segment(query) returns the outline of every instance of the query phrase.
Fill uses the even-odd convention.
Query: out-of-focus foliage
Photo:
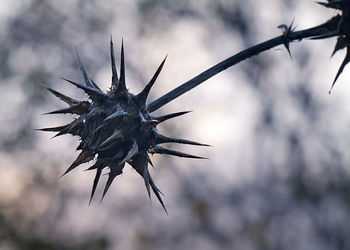
[[[60,139],[51,143],[48,136],[33,132],[34,128],[64,124],[70,117],[43,117],[38,114],[54,108],[62,108],[61,104],[48,97],[38,83],[44,83],[80,99],[82,93],[62,82],[59,76],[80,80],[79,68],[73,49],[77,47],[91,76],[105,89],[110,83],[108,48],[109,35],[112,34],[117,45],[124,37],[127,69],[126,78],[133,92],[137,93],[148,80],[159,61],[169,52],[168,61],[152,94],[154,98],[194,76],[215,63],[245,48],[279,34],[274,28],[282,23],[290,23],[294,16],[297,28],[306,28],[325,21],[333,14],[309,1],[204,1],[158,1],[154,0],[134,1],[33,1],[8,2],[8,8],[1,11],[0,56],[0,94],[1,98],[0,123],[1,162],[0,167],[0,249],[170,249],[263,249],[349,249],[350,199],[349,157],[347,151],[349,144],[349,88],[346,84],[348,76],[346,68],[332,94],[328,96],[328,86],[342,58],[327,59],[335,41],[308,41],[290,45],[293,63],[284,49],[270,51],[250,59],[210,80],[158,112],[163,114],[189,108],[195,111],[174,124],[169,123],[159,129],[169,134],[206,142],[215,146],[197,153],[211,157],[205,163],[167,158],[154,158],[154,178],[165,195],[169,216],[161,212],[161,207],[155,202],[150,206],[140,180],[128,171],[111,187],[111,191],[102,204],[87,205],[93,175],[79,173],[59,179],[65,168],[76,157],[74,140]]]

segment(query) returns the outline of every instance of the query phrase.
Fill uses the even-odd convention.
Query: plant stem
[[[151,112],[155,111],[176,98],[194,88],[210,78],[223,71],[253,56],[277,46],[297,40],[301,40],[307,38],[315,38],[325,36],[325,38],[331,37],[336,35],[335,32],[337,28],[337,24],[339,20],[339,15],[331,19],[325,23],[315,27],[299,31],[294,32],[290,32],[287,37],[283,35],[271,39],[251,47],[236,54],[230,57],[215,65],[203,72],[186,82],[164,95],[152,102],[147,106],[147,110]]]

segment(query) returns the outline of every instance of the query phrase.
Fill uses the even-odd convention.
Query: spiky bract
[[[327,2],[317,2],[325,7],[330,8],[336,9],[341,11],[341,15],[338,18],[337,26],[332,33],[322,36],[315,38],[321,38],[319,39],[336,36],[338,37],[336,45],[332,54],[332,56],[338,51],[342,49],[346,48],[346,54],[344,59],[340,67],[332,84],[331,89],[332,89],[336,81],[343,71],[345,67],[350,61],[350,0],[327,0]]]
[[[292,61],[292,56],[290,51],[289,44],[292,41],[289,38],[290,33],[293,32],[294,32],[295,28],[293,28],[294,18],[293,20],[289,26],[285,25],[287,24],[282,24],[277,27],[278,28],[283,30],[283,34],[285,41],[284,40],[284,45]]]
[[[176,143],[206,146],[208,145],[187,140],[171,138],[159,134],[156,127],[160,123],[172,118],[186,114],[187,111],[170,114],[158,117],[151,115],[147,108],[146,101],[149,93],[165,63],[165,58],[149,82],[139,94],[134,95],[126,89],[125,73],[124,50],[122,43],[121,51],[120,76],[118,77],[115,60],[112,38],[110,44],[110,50],[112,74],[112,82],[110,90],[106,93],[102,92],[95,82],[88,75],[77,52],[80,68],[85,81],[85,85],[70,80],[64,79],[84,91],[89,96],[90,101],[78,101],[43,85],[53,94],[70,106],[47,114],[62,114],[69,113],[77,115],[76,119],[66,125],[50,128],[43,128],[42,131],[58,132],[56,136],[67,134],[80,137],[80,144],[77,149],[82,151],[77,158],[63,175],[69,172],[81,164],[94,160],[94,164],[87,170],[96,170],[96,175],[93,184],[90,201],[93,197],[103,169],[108,167],[110,171],[104,190],[102,198],[104,197],[115,177],[121,174],[126,162],[142,176],[149,196],[151,188],[165,210],[164,204],[160,196],[160,191],[156,186],[148,170],[148,163],[152,164],[148,154],[165,154],[190,158],[203,158],[163,147],[159,144],[168,143]]]

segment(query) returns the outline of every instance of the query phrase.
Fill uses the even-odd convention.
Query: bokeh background
[[[142,179],[129,168],[115,181],[103,202],[99,202],[102,183],[91,205],[88,204],[94,173],[83,171],[88,164],[80,167],[63,178],[58,178],[75,159],[78,140],[68,136],[50,139],[53,135],[33,130],[37,128],[59,125],[71,120],[70,116],[44,116],[40,114],[65,106],[38,84],[44,83],[75,98],[86,98],[82,92],[62,81],[61,76],[80,81],[81,77],[74,49],[78,49],[89,73],[101,87],[107,90],[111,81],[109,50],[109,38],[111,33],[118,52],[123,37],[125,47],[127,83],[129,89],[136,94],[146,84],[163,58],[168,54],[167,62],[151,94],[153,100],[220,61],[250,46],[281,34],[276,26],[289,23],[294,19],[298,29],[308,28],[328,20],[336,11],[326,9],[312,1],[298,0],[268,0],[264,1],[244,0],[178,0],[120,0],[116,1],[78,0],[30,0],[18,1],[2,0],[0,7],[0,250],[141,249],[238,249],[242,250],[269,249],[317,250],[328,249],[350,249],[350,155],[348,151],[350,143],[350,69],[344,71],[330,96],[328,91],[345,52],[338,53],[330,61],[330,56],[335,44],[335,39],[299,42],[291,44],[293,62],[282,46],[252,58],[216,76],[157,111],[161,114],[186,110],[195,110],[186,116],[172,120],[159,127],[163,134],[199,141],[214,146],[209,148],[181,147],[177,149],[211,158],[207,160],[192,160],[161,156],[153,156],[155,169],[151,172],[157,185],[165,195],[164,200],[170,215],[164,212],[154,196],[150,205]]]

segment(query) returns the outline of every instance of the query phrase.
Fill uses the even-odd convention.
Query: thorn
[[[119,138],[123,138],[123,136],[120,130],[116,130],[113,134],[101,143],[98,147],[102,147],[106,145],[108,143],[114,140]]]
[[[295,18],[294,17],[290,25],[288,26],[284,24],[278,25],[280,26],[276,27],[283,30],[283,35],[285,40],[284,41],[284,45],[287,50],[288,53],[292,61],[293,59],[290,50],[289,46],[290,42],[290,41],[289,37],[290,33],[294,31],[292,28],[294,21]]]
[[[108,179],[106,183],[100,203],[101,203],[105,196],[108,190],[116,176],[122,174],[122,170],[124,167],[125,163],[120,163],[122,164],[115,166],[117,167],[112,167],[110,172],[109,175]]]
[[[50,138],[50,139],[54,139],[55,138],[63,135],[69,133],[67,132],[62,132],[62,131],[58,133]]]
[[[125,157],[121,162],[124,163],[129,160],[138,153],[138,146],[135,140],[131,148],[128,153]]]
[[[147,153],[147,158],[148,162],[152,167],[154,170],[154,166],[148,154]]]
[[[58,132],[63,130],[67,128],[70,124],[65,125],[56,127],[45,128],[37,129],[34,129],[38,131],[53,132]]]
[[[167,55],[163,60],[162,62],[151,79],[150,81],[140,93],[135,97],[138,103],[143,107],[146,105],[146,101],[150,91],[155,82],[159,75],[162,69],[167,58]]]
[[[76,135],[77,132],[79,128],[81,129],[84,124],[84,120],[86,119],[86,115],[82,115],[76,119],[70,124],[72,126],[70,126],[68,131],[66,132],[74,135]]]
[[[40,83],[40,85],[48,90],[57,97],[68,104],[71,105],[80,103],[80,101],[74,99],[58,92],[52,89],[46,85],[42,83]]]
[[[343,5],[342,7],[343,2],[345,4],[343,0],[328,0],[328,3],[320,2],[315,2],[325,7],[330,8],[343,10]]]
[[[40,114],[42,115],[46,115],[57,114],[61,114],[72,113],[71,111],[70,113],[71,107],[67,108],[66,108],[53,111]]]
[[[65,114],[67,113],[76,114],[80,115],[85,114],[89,112],[90,103],[85,101],[83,101],[78,104],[76,104],[68,108],[61,109],[45,113],[42,115],[57,114]]]
[[[126,115],[129,115],[129,113],[124,111],[125,110],[121,110],[117,111],[112,114],[106,118],[105,117],[104,121],[108,121],[115,118],[119,118]]]
[[[330,7],[328,6],[329,4],[328,3],[320,2],[316,2],[316,3],[325,7]]]
[[[346,47],[346,43],[343,37],[341,36],[339,36],[336,43],[334,50],[331,56],[332,58],[336,52],[340,50],[345,48]]]
[[[184,139],[179,139],[167,137],[162,135],[158,133],[157,132],[155,140],[156,144],[169,143],[175,143],[186,144],[200,146],[209,146],[211,145],[199,143],[197,142]]]
[[[117,91],[117,92],[121,93],[125,93],[127,92],[125,78],[125,65],[124,52],[123,39],[122,41],[121,50],[121,54],[120,71],[120,77],[118,86]]]
[[[99,90],[101,93],[102,91],[97,84],[91,77],[90,79],[91,83],[93,84],[95,88]]]
[[[98,158],[94,165],[93,165],[83,171],[88,171],[93,170],[99,168],[103,169],[104,166],[103,165],[102,161]]]
[[[329,95],[330,94],[338,78],[343,71],[343,70],[345,67],[350,61],[350,47],[348,46],[347,45],[347,50],[346,55],[339,69],[335,78],[329,91]]]
[[[168,213],[165,206],[159,193],[161,193],[162,194],[158,188],[156,186],[148,170],[148,160],[149,158],[147,153],[140,153],[134,157],[130,163],[130,164],[139,174],[144,179],[147,191],[151,202],[150,189],[150,185],[152,189],[157,198],[161,204],[166,213],[168,214]]]
[[[149,174],[147,165],[144,168],[143,176],[146,188],[150,201],[151,204],[151,200],[150,185],[150,174]],[[145,163],[147,164],[147,162]]]
[[[89,77],[83,64],[80,58],[77,48],[75,48],[76,53],[78,60],[80,68],[80,70],[82,73],[84,79],[87,86],[94,88],[94,86],[91,82]]]
[[[193,112],[191,111],[182,111],[184,112],[179,112],[166,115],[159,117],[154,117],[153,119],[158,121],[160,123],[165,121],[176,117],[181,116],[190,112]]]
[[[154,193],[158,199],[167,215],[168,215],[167,209],[166,208],[160,195],[158,194],[160,193],[162,194],[160,190],[158,189],[153,180],[151,176],[149,176],[150,178],[150,184]]]
[[[93,197],[95,193],[96,189],[98,183],[102,172],[102,168],[97,168],[96,174],[94,180],[92,189],[90,198],[89,203],[90,206]]]
[[[72,127],[74,123],[74,121],[71,123],[66,125],[66,127],[64,128],[58,133],[51,138],[52,139],[65,134],[69,133],[69,132]]]
[[[110,54],[111,60],[112,78],[112,82],[111,89],[116,90],[118,86],[118,76],[115,61],[114,51],[114,47],[112,37],[112,35],[110,35]]]
[[[209,159],[207,158],[201,157],[185,153],[177,151],[170,149],[167,148],[159,145],[155,145],[150,151],[150,153],[166,154],[175,156],[187,158],[200,159]]]
[[[95,164],[84,170],[85,171],[89,171],[99,168],[103,169],[102,168],[102,163],[100,163],[96,162]],[[97,161],[99,161],[98,159]]]
[[[150,201],[151,203],[150,184],[150,175],[148,171],[148,162],[149,158],[147,153],[145,152],[138,154],[132,158],[132,160],[128,163],[133,167],[131,168],[135,169],[138,173],[144,180],[146,188]]]
[[[95,154],[90,151],[82,151],[77,158],[72,164],[66,171],[65,173],[60,176],[61,177],[62,177],[75,168],[81,164],[85,163],[89,161],[93,160]]]
[[[62,79],[85,91],[93,101],[98,100],[105,97],[105,94],[95,89],[88,86],[85,86],[79,83],[61,77],[61,79]]]

